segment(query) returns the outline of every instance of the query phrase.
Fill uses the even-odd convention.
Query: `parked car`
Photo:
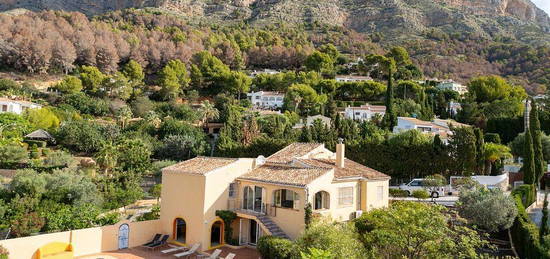
[[[448,191],[448,186],[434,186],[430,184],[429,185],[428,179],[421,178],[417,178],[415,179],[414,179],[410,182],[406,184],[402,184],[398,187],[399,189],[407,191],[407,192],[409,196],[416,190],[423,189],[427,191],[430,195],[433,198],[437,198],[441,196],[444,196]]]

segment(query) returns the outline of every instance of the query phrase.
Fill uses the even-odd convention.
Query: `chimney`
[[[336,146],[336,166],[339,168],[344,168],[345,154],[345,145],[342,138],[340,138],[338,139],[338,143]]]

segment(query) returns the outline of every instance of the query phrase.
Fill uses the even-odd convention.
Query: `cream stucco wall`
[[[307,201],[305,200],[306,194],[305,188],[301,188],[289,186],[285,186],[256,182],[252,181],[240,180],[239,193],[239,199],[242,199],[243,189],[247,186],[258,186],[264,188],[264,193],[263,202],[270,205],[274,204],[274,191],[281,189],[287,189],[296,192],[299,196],[299,203],[295,206],[299,209],[276,208],[276,216],[270,217],[292,240],[298,236],[305,226],[304,219],[305,214],[304,207]]]
[[[135,247],[150,241],[155,234],[159,233],[160,225],[160,220],[152,220],[154,221],[132,222],[123,221],[113,225],[62,232],[4,240],[0,241],[0,245],[4,246],[10,252],[10,258],[17,259],[28,259],[35,258],[36,251],[41,247],[52,242],[57,242],[72,243],[74,251],[74,256],[79,256],[99,253],[109,251],[113,251],[118,249],[118,229],[123,224],[129,224],[129,247]]]
[[[216,210],[224,210],[228,209],[228,196],[229,184],[233,182],[237,177],[252,169],[254,163],[254,159],[243,158],[235,162],[202,175],[190,174],[167,170],[163,171],[161,209],[161,221],[163,232],[168,233],[174,238],[173,234],[174,222],[176,218],[182,218],[186,223],[186,244],[190,244],[201,243],[201,250],[208,250],[210,247],[210,238],[211,226],[217,220],[221,220],[215,214]]]
[[[363,183],[366,187],[366,192],[365,206],[361,209],[367,211],[378,208],[387,207],[389,204],[389,180],[368,180]],[[379,199],[377,191],[378,186],[383,188],[383,195],[382,199]]]
[[[321,214],[321,215],[330,217],[338,221],[343,221],[350,220],[354,214],[360,207],[360,194],[361,190],[359,182],[357,180],[343,181],[337,181],[339,182],[332,181],[332,176],[329,180],[324,176],[319,178],[308,186],[309,194],[309,200],[314,207],[315,194],[320,191],[325,191],[329,193],[330,199],[330,204],[329,209],[321,210],[315,210],[312,212]],[[339,205],[339,189],[346,187],[353,187],[353,201],[351,205]]]

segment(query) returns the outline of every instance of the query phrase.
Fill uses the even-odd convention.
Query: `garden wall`
[[[134,247],[150,241],[155,234],[160,232],[161,227],[160,220],[151,220],[153,221],[131,222],[123,221],[113,225],[69,231],[33,236],[4,240],[0,240],[0,245],[4,246],[10,253],[9,258],[14,259],[34,259],[37,249],[51,242],[63,242],[73,244],[74,256],[80,256],[116,250],[118,249],[118,229],[123,224],[129,224],[129,247]]]

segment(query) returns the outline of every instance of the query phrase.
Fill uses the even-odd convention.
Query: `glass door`
[[[254,192],[254,211],[257,212],[261,213],[263,210],[263,188],[256,186],[255,185]]]
[[[249,242],[251,245],[255,245],[257,244],[258,232],[257,234],[258,230],[257,222],[254,220],[249,220],[250,224],[249,231]]]

